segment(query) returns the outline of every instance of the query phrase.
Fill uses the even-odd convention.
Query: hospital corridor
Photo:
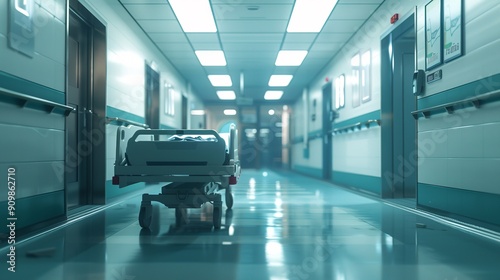
[[[500,1],[482,0],[0,0],[0,280],[199,280],[500,280],[500,21]]]
[[[32,237],[19,244],[16,249],[17,261],[15,278],[2,271],[2,279],[164,279],[173,280],[180,279],[385,279],[498,279],[500,273],[498,269],[500,245],[497,239],[467,231],[455,224],[445,223],[409,208],[371,198],[319,180],[287,172],[245,170],[241,176],[241,183],[233,189],[235,202],[232,210],[224,210],[223,225],[219,231],[212,228],[210,204],[198,209],[189,209],[186,223],[177,226],[173,210],[160,205],[154,205],[152,225],[148,231],[140,228],[137,219],[141,196],[136,194],[57,227],[42,235]],[[43,253],[39,256],[26,255],[36,251]],[[48,256],[44,249],[52,249]],[[159,188],[152,185],[149,189]]]

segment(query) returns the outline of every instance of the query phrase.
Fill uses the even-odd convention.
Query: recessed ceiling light
[[[215,22],[209,0],[192,0],[188,1],[184,0],[168,0],[171,7],[174,12],[176,17],[184,32],[217,32]]]
[[[226,62],[224,54],[224,52],[220,50],[197,50],[199,51],[195,51],[195,53],[202,66],[226,66]]]
[[[282,95],[283,95],[283,91],[275,91],[269,90],[271,91],[266,91],[264,97],[265,100],[277,100],[281,99]]]
[[[293,75],[272,75],[268,83],[268,86],[275,87],[284,87],[288,86],[293,77]]]
[[[237,114],[236,110],[232,109],[226,109],[223,111],[224,115],[235,115]]]
[[[191,115],[196,115],[198,116],[205,115],[205,111],[201,109],[195,109],[191,110]]]
[[[289,22],[287,29],[287,32],[320,32],[330,15],[338,0],[296,0]]]
[[[307,50],[280,50],[278,54],[275,64],[277,66],[298,66],[302,63],[308,52]]]
[[[216,93],[220,100],[234,100],[236,99],[235,92],[231,90],[232,91],[217,91]]]
[[[228,75],[208,75],[208,78],[213,86],[218,87],[218,86],[223,87],[227,87],[232,86],[232,84],[231,77]]]

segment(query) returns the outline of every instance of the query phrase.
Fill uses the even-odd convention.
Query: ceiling
[[[382,0],[339,0],[320,33],[287,33],[286,29],[294,4],[294,0],[210,0],[218,32],[214,33],[183,33],[167,0],[118,0],[157,47],[191,85],[193,89],[205,103],[220,102],[215,91],[231,89],[236,92],[238,104],[261,103],[270,102],[262,99],[266,90],[285,90],[280,103],[290,103],[298,99],[303,91],[340,50],[343,46],[384,1]],[[300,66],[290,67],[279,67],[274,65],[279,50],[309,50],[308,54]],[[224,50],[227,66],[202,67],[194,52],[196,50]],[[214,88],[206,76],[210,74],[230,74],[233,84],[232,88]],[[284,88],[269,88],[268,83],[271,74],[294,74],[291,84]],[[243,92],[240,91],[240,82],[243,76]],[[221,101],[234,104],[236,101]]]

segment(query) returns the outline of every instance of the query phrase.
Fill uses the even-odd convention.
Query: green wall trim
[[[65,93],[33,82],[10,74],[2,71],[0,71],[0,87],[23,94],[43,99],[65,105],[66,103]]]
[[[128,186],[124,188],[119,188],[119,186],[117,185],[113,185],[111,180],[107,180],[105,184],[106,192],[105,190],[106,196],[106,202],[110,199],[118,197],[122,195],[130,193],[145,188],[145,183],[138,183]]]
[[[292,138],[291,141],[292,144],[296,144],[303,143],[304,139],[304,137],[302,136],[296,136]]]
[[[109,106],[107,106],[106,111],[106,116],[109,117],[114,118],[116,117],[144,124],[145,122],[145,118],[136,115],[119,109]]]
[[[323,173],[322,169],[318,168],[311,167],[307,166],[299,165],[293,165],[292,168],[292,170],[296,171],[296,172],[311,176],[319,178],[322,178],[323,174]]]
[[[350,173],[343,172],[332,170],[332,180],[335,184],[342,185],[355,188],[360,189],[379,195],[381,194],[381,178],[379,177]]]
[[[173,130],[178,129],[176,128],[162,124],[160,125],[160,129]]]
[[[16,231],[46,221],[65,215],[65,194],[63,190],[52,192],[28,197],[16,199],[15,210],[15,217],[18,219],[15,221],[16,227]],[[2,201],[0,204],[0,219],[3,221],[7,221],[8,207],[7,201]],[[0,232],[4,233],[8,233],[8,227],[2,226]]]
[[[380,110],[376,110],[350,119],[338,122],[335,122],[332,126],[333,130],[335,128],[346,127],[361,122],[365,122],[369,120],[380,120],[381,118],[381,112]]]
[[[308,138],[309,140],[313,140],[318,138],[322,138],[324,134],[322,129],[318,130],[308,132]]]
[[[496,90],[500,89],[500,74],[496,74],[491,76],[480,79],[457,87],[435,94],[426,97],[418,98],[417,103],[418,110],[420,110],[453,102],[459,101],[468,98],[483,94]],[[485,100],[482,102],[489,102],[487,101],[497,100],[496,98],[491,100]]]
[[[465,217],[495,225],[496,226],[500,226],[500,195],[461,189],[453,188],[421,183],[418,183],[418,198],[417,205],[436,210]]]

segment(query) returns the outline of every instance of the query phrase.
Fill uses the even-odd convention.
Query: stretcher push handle
[[[134,134],[130,139],[130,141],[134,141],[135,142],[137,137],[141,135],[150,135],[154,136],[159,135],[172,135],[170,136],[177,135],[181,136],[186,135],[195,135],[193,136],[207,135],[214,136],[217,140],[218,141],[225,141],[220,136],[215,130],[207,129],[196,129],[176,130],[154,129],[149,129],[145,130],[137,130]]]

